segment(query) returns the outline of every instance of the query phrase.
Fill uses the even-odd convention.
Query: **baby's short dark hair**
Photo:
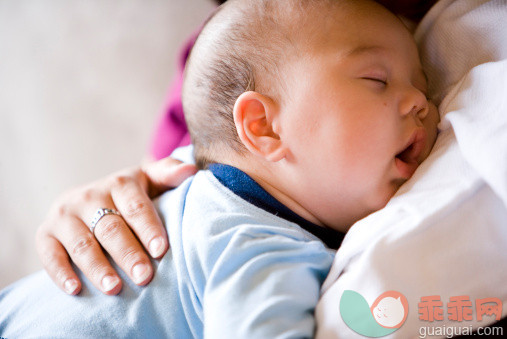
[[[307,26],[306,22],[310,15],[317,13],[324,20],[326,11],[313,11],[326,6],[335,5],[343,1],[335,0],[228,0],[213,13],[206,23],[193,48],[186,68],[183,89],[183,106],[188,127],[194,147],[194,155],[198,168],[205,168],[211,163],[219,161],[232,151],[244,156],[246,149],[238,136],[233,117],[233,108],[238,97],[246,91],[256,91],[272,98],[278,102],[284,98],[284,76],[281,71],[289,59],[302,55],[303,51],[301,40],[303,29],[307,40],[312,30],[311,22]]]

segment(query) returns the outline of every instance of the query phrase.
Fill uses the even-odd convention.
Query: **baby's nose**
[[[412,114],[416,116],[420,120],[424,119],[427,115],[429,110],[429,106],[428,101],[424,93],[419,90],[415,88],[408,89],[400,103],[400,113],[403,115]]]

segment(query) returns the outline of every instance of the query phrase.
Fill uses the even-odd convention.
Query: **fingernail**
[[[64,288],[66,292],[67,293],[71,295],[75,292],[78,287],[78,284],[76,280],[72,279],[67,279],[64,283]]]
[[[133,279],[136,284],[139,284],[144,282],[150,275],[151,274],[149,265],[144,264],[138,264],[133,267],[132,272]]]
[[[152,257],[155,258],[156,258],[162,255],[164,250],[164,242],[162,237],[157,237],[150,242],[149,247],[149,251]]]
[[[105,292],[111,291],[113,289],[117,286],[119,282],[119,278],[110,275],[106,275],[102,280],[102,286]]]

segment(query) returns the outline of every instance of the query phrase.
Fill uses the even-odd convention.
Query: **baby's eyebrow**
[[[365,54],[369,54],[384,53],[386,52],[386,48],[382,46],[378,45],[363,45],[354,48],[346,52],[346,56],[357,56]]]

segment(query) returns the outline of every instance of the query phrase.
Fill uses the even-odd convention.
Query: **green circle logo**
[[[383,293],[372,303],[371,308],[363,296],[356,292],[351,290],[345,290],[342,295],[340,302],[340,313],[347,326],[357,333],[369,337],[382,337],[394,332],[402,326],[405,321],[408,314],[408,303],[406,297],[398,291],[388,291]]]

